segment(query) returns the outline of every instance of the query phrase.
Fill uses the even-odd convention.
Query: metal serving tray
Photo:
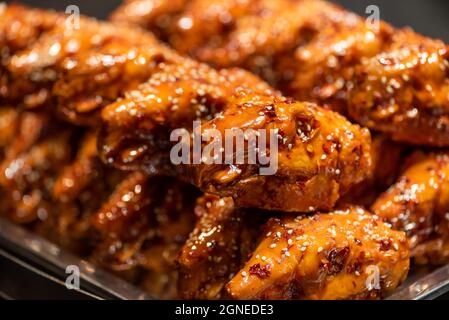
[[[124,299],[141,300],[153,298],[134,286],[89,263],[70,254],[44,239],[0,217],[0,298],[9,299]],[[449,265],[434,270],[424,269],[418,269],[412,270],[407,280],[388,300],[426,300],[446,298],[449,293]],[[75,265],[79,267],[80,273],[80,290],[68,290],[65,285],[65,270],[68,265]]]
[[[78,258],[46,240],[0,217],[0,299],[114,299],[121,299],[140,300],[153,298],[129,283],[101,269],[82,259]],[[65,284],[65,279],[69,276],[65,272],[68,265],[73,265],[79,267],[80,283],[80,289],[68,290]]]

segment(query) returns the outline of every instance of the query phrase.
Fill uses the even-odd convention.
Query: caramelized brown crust
[[[170,131],[181,127],[192,133],[192,122],[197,119],[203,121],[200,134],[205,135],[210,128],[220,131],[222,137],[226,137],[226,131],[236,127],[243,131],[265,129],[268,135],[271,129],[277,133],[278,152],[272,150],[272,160],[278,162],[278,170],[269,175],[260,175],[261,164],[248,164],[247,154],[250,147],[246,143],[244,164],[179,164],[168,170],[175,174],[181,169],[193,183],[206,192],[233,197],[239,207],[255,207],[274,210],[309,212],[318,209],[329,210],[343,193],[352,185],[363,180],[370,172],[370,140],[368,131],[350,123],[340,115],[311,104],[294,102],[279,96],[262,82],[247,73],[237,70],[223,70],[218,72],[205,66],[193,62],[182,65],[170,66],[155,75],[137,90],[129,92],[125,98],[101,110],[104,127],[101,144],[105,161],[121,168],[132,169],[144,166],[152,173],[169,164]],[[220,155],[212,155],[224,159],[225,155],[222,151]]]
[[[246,88],[250,87],[256,92],[275,96],[279,94],[258,78],[244,71],[235,69],[218,71],[190,60],[185,60],[181,63],[168,65],[154,75],[145,83],[141,85],[136,89],[126,93],[125,98],[117,101],[102,110],[103,131],[100,135],[101,152],[106,163],[112,163],[121,169],[138,169],[143,164],[149,172],[156,172],[161,161],[167,160],[169,150],[172,145],[170,138],[171,131],[182,128],[192,131],[193,121],[197,120],[208,121],[224,110],[230,98],[239,87]]]
[[[20,116],[18,111],[16,108],[9,106],[1,106],[0,109],[0,162],[4,156],[5,147],[11,143],[15,137],[19,123]]]
[[[425,154],[418,152],[411,156],[408,167],[395,184],[378,198],[372,207],[373,212],[381,218],[390,223],[395,229],[405,231],[410,240],[412,255],[417,263],[424,264],[436,264],[447,263],[449,257],[447,247],[449,231],[449,157],[445,152]]]
[[[440,41],[432,40],[416,34],[409,30],[401,30],[396,32],[388,49],[383,51],[373,58],[364,60],[355,70],[355,83],[354,88],[350,93],[349,113],[351,117],[363,125],[387,133],[395,140],[409,143],[436,146],[447,146],[449,137],[449,47]]]
[[[407,150],[404,145],[393,142],[385,134],[374,134],[371,145],[372,173],[369,177],[351,188],[339,201],[337,207],[341,205],[356,205],[368,208],[372,205],[378,196],[394,183],[400,172]]]
[[[78,197],[79,197],[82,192],[97,176],[96,168],[98,164],[97,141],[96,136],[94,132],[89,132],[82,140],[75,160],[60,173],[54,185],[52,194],[54,198],[64,202],[72,201]]]
[[[292,280],[281,277],[274,286],[269,275],[283,274],[284,264],[268,269],[260,264],[248,266],[248,274],[262,280],[251,283],[259,292],[245,296],[246,280],[234,274],[247,259],[257,240],[259,223],[272,214],[237,210],[234,206],[299,211],[330,210],[341,195],[369,175],[371,166],[369,133],[339,115],[310,103],[297,103],[285,98],[258,78],[244,71],[233,69],[218,71],[180,56],[159,43],[149,34],[139,30],[109,24],[82,17],[79,29],[67,26],[64,15],[16,6],[8,6],[0,10],[1,82],[1,97],[18,103],[18,108],[0,108],[0,124],[1,198],[6,204],[3,209],[18,223],[37,222],[37,231],[99,264],[147,287],[161,298],[178,298],[176,284],[184,298],[220,298],[229,294],[235,298],[375,298],[385,295],[402,281],[408,269],[408,261],[402,233],[390,231],[381,223],[363,213],[356,217],[355,213],[320,215],[298,221],[287,216],[273,221],[266,227],[290,235],[283,224],[292,224],[297,232],[318,236],[314,244],[323,246],[323,256],[312,255],[301,262],[288,260],[285,266],[307,267],[311,258],[311,273]],[[329,31],[340,23],[346,27],[356,26],[357,18],[334,7],[320,19],[311,20],[307,10],[300,16],[294,11],[298,3],[291,1],[282,8],[274,1],[224,1],[212,10],[208,2],[175,0],[169,3],[153,1],[152,9],[145,8],[146,1],[130,1],[133,10],[150,21],[162,37],[170,19],[179,19],[178,26],[187,32],[177,39],[165,39],[186,52],[194,42],[204,60],[220,59],[223,65],[241,64],[280,85],[290,67],[283,64],[297,46],[325,25]],[[230,128],[276,130],[279,144],[278,170],[274,176],[259,175],[260,165],[227,165],[209,164],[174,166],[168,161],[171,129],[189,128],[194,120],[203,120],[202,133],[213,128],[223,132]],[[104,128],[100,136],[101,157],[121,169],[133,169],[126,174],[102,164],[98,154],[96,133],[69,126],[54,115],[53,107],[70,122],[79,125],[98,125],[99,110],[106,106],[101,113]],[[202,189],[229,198],[207,195],[198,200],[196,212],[199,218],[193,230],[193,204],[198,192],[173,179],[149,177],[149,173],[167,173],[192,182]],[[372,264],[379,266],[382,278],[380,290],[368,292],[358,277]],[[209,22],[204,30],[189,31],[189,19],[178,17],[185,5],[193,16],[200,12]],[[202,43],[231,27],[232,20],[252,14],[218,44]],[[348,62],[377,48],[379,38],[374,38],[354,49],[354,56],[347,56]],[[336,107],[333,95],[342,95],[340,88],[326,98],[312,98]],[[274,250],[266,251],[264,238],[259,248],[271,258],[279,255]],[[303,1],[318,14],[321,2]],[[324,235],[326,229],[340,228],[337,235]],[[233,48],[239,53],[237,59],[224,52]],[[321,281],[319,288],[309,284],[309,279]],[[349,238],[347,232],[353,232],[359,241]],[[174,262],[179,251],[178,262],[180,278]],[[343,71],[322,71],[336,76]],[[308,67],[310,71],[323,63],[319,62]],[[124,10],[125,21],[132,10]],[[292,10],[288,16],[283,16],[284,9]],[[261,21],[260,32],[254,26]],[[257,258],[257,250],[248,263]],[[275,288],[267,293],[266,286]]]
[[[330,3],[312,0],[242,0],[234,1],[212,0],[194,0],[179,4],[174,11],[164,10],[163,6],[155,6],[160,1],[150,0],[130,1],[121,6],[112,17],[113,21],[138,25],[157,30],[158,36],[178,50],[217,67],[242,67],[258,74],[285,93],[301,100],[312,101],[349,115],[361,124],[386,133],[395,140],[408,143],[441,146],[449,146],[449,49],[443,42],[426,38],[406,29],[398,30],[383,22],[373,24]],[[145,14],[139,14],[138,7],[146,7]],[[160,18],[164,23],[158,23]]]
[[[27,37],[28,45],[17,49],[12,56],[5,60],[5,91],[27,108],[42,106],[49,102],[55,103],[58,111],[70,121],[79,124],[93,125],[98,123],[95,114],[97,109],[121,97],[125,91],[132,89],[143,82],[165,62],[181,58],[162,45],[149,33],[125,27],[117,27],[105,22],[99,22],[91,18],[81,17],[78,26],[73,26],[65,20],[61,21],[61,16],[48,11],[39,11],[35,14],[55,23],[39,32],[35,30],[34,37]],[[11,22],[21,23],[21,10],[17,11],[15,6],[7,6],[4,10]],[[4,38],[15,36],[14,30],[5,29]],[[7,42],[3,48],[8,49]],[[24,7],[23,11],[30,10]]]
[[[254,246],[254,241],[257,240],[263,215],[247,215],[241,210],[236,209],[232,198],[220,198],[216,196],[207,194],[197,200],[195,211],[198,220],[188,239],[182,248],[177,259],[180,271],[178,283],[179,291],[182,298],[191,299],[216,299],[223,298],[224,286],[247,259]]]
[[[139,268],[146,271],[147,280],[152,279],[152,284],[145,281],[144,285],[150,286],[153,294],[161,298],[179,298],[177,284],[178,274],[175,263],[175,259],[193,226],[193,204],[198,194],[188,186],[170,179],[151,179],[143,173],[138,171],[129,174],[116,188],[109,198],[96,213],[91,216],[91,225],[98,234],[97,242],[91,257],[96,263],[116,272],[139,272]]]
[[[21,97],[21,91],[23,88],[19,86],[11,86],[6,67],[9,62],[11,57],[18,51],[25,49],[35,42],[41,34],[55,27],[56,25],[64,23],[64,15],[56,12],[31,8],[16,4],[11,4],[7,5],[2,3],[0,7],[0,46],[1,50],[0,55],[0,97],[6,101],[14,102]]]
[[[32,222],[39,218],[44,220],[50,212],[49,194],[53,181],[51,177],[67,162],[70,157],[70,148],[67,147],[70,136],[69,132],[61,132],[58,136],[47,138],[14,157],[5,159],[1,165],[0,183],[8,197],[8,202],[12,203],[15,210],[10,210],[9,215],[12,220],[18,223],[27,223]]]
[[[317,214],[311,217],[299,216],[287,216],[280,218],[271,218],[266,227],[266,233],[259,245],[245,265],[226,286],[227,290],[232,298],[239,299],[373,299],[385,297],[405,279],[409,266],[409,255],[407,238],[403,232],[394,231],[372,215],[359,208],[351,208],[344,211],[335,211],[328,214]]]
[[[328,210],[350,186],[364,179],[370,167],[368,133],[337,115],[312,105],[295,103],[281,97],[266,84],[254,76],[239,70],[216,71],[182,57],[162,45],[145,32],[81,17],[78,28],[66,23],[58,25],[43,33],[27,48],[13,55],[8,64],[10,86],[19,86],[24,97],[23,104],[28,108],[55,101],[57,110],[65,115],[70,122],[92,125],[98,124],[97,113],[100,108],[127,93],[126,99],[117,101],[103,111],[103,120],[107,128],[106,135],[103,153],[118,166],[135,169],[133,158],[142,158],[147,171],[153,173],[169,165],[167,150],[170,145],[169,138],[170,130],[187,127],[196,119],[209,120],[216,118],[208,125],[219,126],[224,130],[230,128],[279,130],[279,139],[282,143],[279,158],[280,170],[276,176],[260,177],[257,166],[225,166],[213,165],[184,168],[191,180],[205,191],[233,197],[239,206],[296,211]],[[108,157],[110,152],[123,152],[120,159]],[[129,91],[148,78],[148,83],[135,90]],[[122,145],[114,146],[125,139],[126,148]],[[221,110],[225,118],[215,117]],[[270,197],[263,201],[266,189]],[[159,151],[159,145],[166,150]],[[298,196],[302,201],[295,201]]]

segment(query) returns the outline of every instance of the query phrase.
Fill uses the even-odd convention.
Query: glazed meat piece
[[[225,285],[246,260],[254,247],[254,241],[258,239],[259,228],[264,219],[262,214],[249,215],[236,208],[232,198],[222,198],[207,194],[197,200],[195,214],[199,217],[195,227],[180,252],[177,261],[179,265],[180,273],[178,284],[181,297],[188,299],[218,299],[223,297]]]
[[[425,38],[409,30],[401,30],[395,34],[388,49],[370,59],[366,59],[356,67],[354,77],[354,88],[350,91],[349,110],[351,117],[360,123],[374,129],[382,131],[390,135],[394,140],[417,144],[439,146],[447,146],[449,137],[449,47],[442,42]]]
[[[403,232],[394,231],[371,214],[359,208],[351,208],[346,210],[336,211],[326,214],[316,214],[312,216],[293,216],[289,215],[279,218],[273,218],[267,223],[264,237],[245,265],[225,287],[233,299],[373,299],[385,297],[395,289],[406,277],[409,267],[409,255],[407,238]]]
[[[23,112],[14,108],[15,112],[13,116],[10,112],[2,114],[2,125],[4,125],[4,136],[1,138],[5,139],[4,146],[4,153],[5,161],[10,161],[12,160],[21,153],[28,150],[43,137],[49,132],[49,122],[50,118],[49,115],[43,112],[38,113],[32,112]]]
[[[16,52],[27,47],[40,36],[43,32],[47,31],[64,22],[65,17],[63,14],[47,10],[42,10],[28,7],[17,4],[11,4],[7,5],[2,3],[0,10],[0,46],[5,49],[2,56],[3,59]]]
[[[157,70],[160,64],[167,63],[181,58],[159,43],[150,33],[124,27],[117,27],[105,22],[101,22],[81,16],[78,28],[68,23],[61,23],[35,36],[25,49],[17,52],[8,59],[5,72],[7,76],[6,90],[17,92],[22,99],[21,104],[28,108],[41,106],[51,101],[55,103],[59,112],[65,115],[68,120],[81,124],[96,124],[95,112],[98,108],[115,100],[128,90],[147,80],[150,75]],[[39,14],[49,18],[55,15],[51,12],[44,11]],[[21,17],[17,15],[16,20],[20,21]],[[10,36],[7,29],[6,36]],[[14,12],[10,14],[14,17]]]
[[[284,90],[288,88],[295,75],[300,75],[300,65],[294,61],[295,50],[306,45],[321,33],[335,33],[341,30],[353,29],[360,21],[355,15],[347,12],[334,5],[318,1],[262,0],[216,0],[212,1],[198,0],[185,2],[183,9],[170,13],[157,11],[153,0],[129,1],[122,5],[111,17],[111,21],[143,26],[151,30],[155,29],[158,36],[182,53],[187,53],[200,60],[221,68],[236,66],[245,68],[260,75],[269,82]],[[309,100],[313,94],[311,89],[317,85],[309,76],[302,85],[313,86],[294,93],[296,98]],[[137,6],[144,6],[151,10],[152,14],[140,15]],[[301,71],[310,73],[322,65],[309,65],[307,69]],[[162,26],[158,26],[157,19],[165,16],[169,17]],[[317,49],[315,55],[324,56]],[[317,75],[324,72],[316,71]]]
[[[104,160],[123,169],[145,168],[150,173],[162,171],[177,175],[181,173],[204,191],[227,197],[233,197],[238,207],[255,207],[273,210],[308,212],[318,209],[331,209],[340,196],[356,183],[361,181],[369,174],[371,167],[370,150],[370,140],[368,131],[350,123],[340,115],[309,103],[297,103],[278,95],[253,76],[238,70],[228,70],[216,71],[204,65],[193,63],[180,66],[171,66],[154,76],[137,90],[129,92],[125,98],[102,109],[103,131],[100,142]],[[240,152],[243,156],[243,164],[238,164],[237,151],[233,149],[227,151],[222,141],[209,139],[209,144],[217,142],[225,150],[214,153],[211,158],[224,160],[230,154],[232,164],[218,164],[214,162],[194,164],[190,155],[178,165],[170,165],[170,132],[176,129],[184,129],[192,133],[192,122],[197,119],[205,122],[196,134],[206,136],[210,130],[215,129],[224,137],[234,128],[240,129],[244,135],[255,130],[265,130],[267,148],[261,141],[257,147],[264,147],[267,155],[272,154],[269,168],[260,163],[250,164],[248,153],[254,146],[248,140]],[[261,167],[272,172],[265,175],[261,174]]]
[[[193,227],[193,205],[198,193],[187,185],[168,179],[160,179],[150,178],[142,172],[137,171],[129,174],[116,188],[109,198],[95,214],[91,216],[91,225],[97,234],[96,246],[91,255],[93,261],[121,275],[134,273],[137,281],[144,270],[145,276],[144,285],[160,298],[174,298],[178,297],[176,285],[178,273],[175,267],[175,259],[182,245]]]
[[[347,204],[357,205],[368,208],[372,205],[379,195],[392,185],[400,173],[407,150],[403,145],[393,142],[385,134],[374,134],[371,145],[372,173],[368,178],[353,187],[337,202],[341,205],[349,205]]]
[[[279,94],[273,90],[265,83],[258,78],[242,70],[225,70],[217,71],[202,64],[187,60],[182,64],[168,65],[135,90],[126,93],[125,99],[119,100],[103,109],[102,113],[103,131],[100,135],[101,151],[105,162],[113,164],[121,169],[134,170],[144,165],[146,170],[152,173],[162,170],[171,170],[172,168],[166,169],[169,151],[173,144],[170,141],[170,135],[173,130],[181,128],[192,129],[193,121],[198,120],[208,121],[223,111],[229,99],[240,87],[248,88],[262,94],[275,96]]]
[[[58,105],[63,113],[69,120],[84,123],[92,123],[92,114],[96,115],[97,110],[123,96],[125,91],[136,88],[139,84],[145,81],[163,65],[173,63],[181,58],[155,40],[152,35],[132,29],[117,28],[103,24],[96,29],[87,25],[86,28],[93,28],[96,36],[104,32],[104,43],[100,45],[96,44],[96,47],[65,59],[62,63],[63,74],[55,84],[52,93],[58,100]],[[84,31],[80,31],[82,37],[86,36]],[[69,41],[74,40],[70,36]]]
[[[47,217],[36,226],[35,231],[50,240],[57,243],[61,246],[84,257],[92,251],[93,247],[91,217],[108,198],[118,183],[123,180],[125,174],[104,165],[98,156],[96,145],[96,136],[94,131],[77,135],[72,143],[77,149],[76,156],[72,159],[54,175],[50,193],[50,199],[53,209]]]
[[[70,145],[64,146],[62,141],[70,138],[70,132],[67,128],[61,131],[61,127],[50,121],[51,116],[45,112],[33,112],[25,111],[15,107],[0,107],[0,191],[2,203],[0,213],[13,219],[17,222],[29,223],[37,220],[37,210],[42,208],[40,218],[47,216],[48,212],[49,189],[53,181],[51,175],[59,169],[71,154]],[[52,139],[56,132],[64,137],[59,140]],[[13,213],[20,210],[22,218]]]
[[[122,5],[114,12],[112,20],[117,23],[134,26],[137,25],[142,28],[149,29],[160,37],[164,37],[166,33],[165,29],[173,23],[171,20],[175,18],[177,13],[180,13],[189,1],[187,0],[174,0],[170,1],[162,0],[154,0],[150,1],[144,0],[125,0]]]
[[[142,190],[146,185],[148,178],[144,173],[138,171],[130,174],[118,185],[115,191],[92,218],[92,225],[98,230],[107,234],[119,234],[126,231],[122,229],[127,227],[126,226],[125,222],[134,220],[136,214],[138,214],[142,209],[150,204],[149,192],[145,189]]]
[[[51,209],[49,198],[49,194],[55,173],[69,160],[71,152],[69,145],[70,132],[60,132],[56,137],[49,137],[34,145],[27,151],[19,154],[12,159],[6,158],[1,165],[0,184],[7,195],[8,201],[12,204],[14,209],[9,212],[10,219],[18,223],[29,223],[39,219],[45,220]]]
[[[53,190],[53,197],[60,200],[62,202],[68,202],[73,200],[80,196],[82,190],[89,186],[92,181],[97,178],[98,172],[96,171],[98,164],[97,140],[95,132],[88,132],[82,140],[79,147],[78,153],[75,160],[61,172],[56,181]]]
[[[264,75],[273,83],[278,77],[276,68],[279,60],[289,59],[287,55],[292,55],[297,47],[306,43],[317,33],[326,27],[333,28],[353,27],[358,22],[355,15],[348,13],[333,5],[324,2],[308,1],[273,0],[216,0],[212,1],[202,0],[187,1],[183,3],[183,8],[172,12],[165,11],[158,11],[155,3],[161,1],[148,0],[144,1],[128,1],[124,4],[111,16],[111,20],[115,22],[140,25],[151,30],[156,29],[158,35],[182,53],[189,53],[200,60],[209,62],[218,67],[239,66]],[[164,25],[158,25],[157,20],[164,16],[168,16]],[[147,13],[152,9],[150,14],[141,14],[142,10],[138,10],[139,6],[148,8]]]
[[[287,100],[240,93],[225,110],[222,117],[217,117],[202,127],[202,133],[206,134],[211,129],[219,130],[225,137],[226,131],[236,127],[246,130],[273,129],[277,131],[278,150],[268,150],[276,159],[278,167],[274,174],[261,175],[260,167],[240,165],[222,166],[204,164],[188,166],[188,173],[194,177],[195,185],[209,192],[215,192],[223,196],[232,196],[239,207],[256,207],[265,209],[302,212],[331,209],[340,196],[346,192],[355,181],[362,181],[371,170],[370,141],[368,132],[348,123],[346,119],[335,113],[307,103],[297,103]],[[252,147],[248,142],[245,151]]]
[[[299,100],[312,101],[347,115],[365,126],[385,133],[396,141],[437,146],[449,146],[449,55],[448,46],[441,41],[425,38],[408,29],[398,30],[383,22],[369,24],[367,20],[350,13],[333,4],[322,1],[258,0],[229,1],[217,0],[194,0],[185,3],[183,9],[177,8],[175,12],[152,10],[154,0],[126,1],[111,18],[122,23],[137,24],[152,29],[155,25],[161,38],[178,50],[217,67],[242,67],[256,73],[287,95]],[[147,7],[147,14],[139,16],[137,6]],[[159,17],[166,23],[157,25]]]
[[[449,156],[446,152],[436,153],[428,153],[416,152],[408,161],[408,167],[395,184],[378,198],[371,208],[374,213],[392,225],[394,229],[405,231],[409,238],[412,251],[411,255],[418,264],[446,264],[449,260],[448,242],[449,236]]]
[[[6,106],[1,106],[0,109],[0,162],[4,156],[5,147],[8,146],[15,137],[17,130],[18,125],[20,116],[18,111],[14,107]]]
[[[2,205],[0,209],[0,214],[9,216],[14,209],[16,201],[12,198],[13,193],[8,189],[9,183],[6,177],[11,171],[6,172],[11,165],[16,166],[21,164],[16,160],[20,159],[20,155],[29,151],[40,139],[44,137],[47,125],[48,116],[42,113],[22,112],[13,107],[2,107],[0,110],[0,131],[1,136],[0,141],[0,177],[2,176],[0,184],[0,190]]]
[[[196,195],[185,185],[177,183],[173,180],[150,179],[145,173],[137,171],[131,173],[116,187],[114,191],[97,212],[91,216],[91,224],[106,241],[101,245],[108,244],[112,250],[101,250],[106,256],[101,259],[110,258],[106,264],[110,268],[118,270],[129,269],[137,263],[139,258],[134,256],[146,240],[157,236],[163,238],[167,241],[175,241],[180,229],[187,229],[186,236],[190,230],[188,221],[184,220],[186,226],[182,228],[178,225],[174,224],[170,226],[166,220],[173,218],[185,210],[185,206],[190,200],[193,204],[195,199],[188,199],[188,195]],[[181,192],[183,187],[187,191]],[[157,219],[166,219],[161,222]],[[177,205],[176,200],[180,201]]]
[[[0,59],[0,98],[13,101],[21,97],[20,86],[14,89],[8,84],[9,80],[5,69],[10,59],[13,54],[28,47],[43,33],[53,28],[59,24],[63,24],[65,19],[64,15],[54,12],[30,8],[16,4],[7,5],[2,3],[0,9],[0,46],[1,50]]]

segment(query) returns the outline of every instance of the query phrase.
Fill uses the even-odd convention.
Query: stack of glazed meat
[[[449,262],[449,153],[444,148],[449,146],[449,47],[437,40],[428,39],[408,29],[398,30],[383,22],[373,25],[333,4],[317,0],[127,0],[106,23],[85,17],[75,22],[64,14],[14,5],[0,8],[0,214],[33,230],[77,254],[137,284],[160,298],[217,299],[377,299],[386,297],[406,279],[410,262],[420,265],[439,265]],[[188,132],[187,140],[194,138],[193,121],[201,119],[200,135],[207,135],[209,129],[276,130],[278,170],[269,176],[260,174],[261,164],[208,162],[174,164],[170,157],[174,143],[170,133],[181,128]]]

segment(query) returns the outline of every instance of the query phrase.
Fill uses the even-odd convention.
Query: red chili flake
[[[392,245],[392,241],[389,239],[382,239],[384,240],[380,240],[380,250],[382,251],[386,251],[390,250]]]
[[[249,268],[249,272],[251,275],[255,275],[261,279],[265,279],[269,277],[271,273],[270,270],[270,265],[261,266],[260,263],[256,263],[258,264],[255,264]]]
[[[335,145],[333,141],[326,141],[322,147],[323,151],[327,154],[331,154],[334,150],[336,145]]]
[[[264,113],[267,117],[271,118],[275,118],[277,115],[275,110],[274,105],[267,105],[264,111]]]
[[[330,251],[329,252],[327,256],[328,264],[328,274],[332,275],[337,274],[343,270],[344,266],[349,255],[350,251],[349,247],[345,247],[341,248],[335,248]]]

